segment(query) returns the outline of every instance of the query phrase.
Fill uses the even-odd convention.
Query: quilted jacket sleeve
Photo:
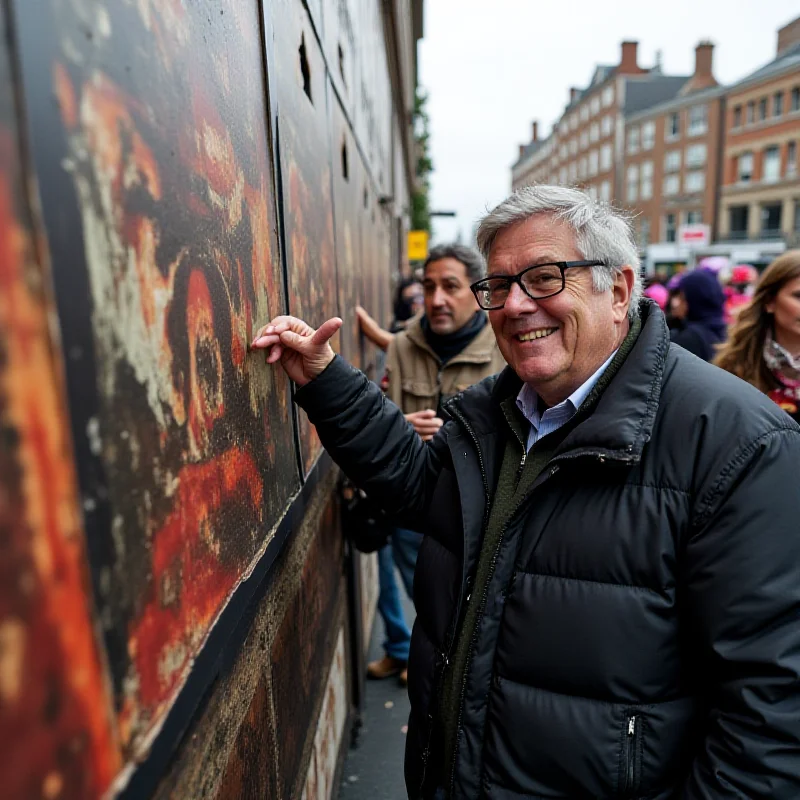
[[[800,431],[789,427],[768,432],[746,446],[698,500],[694,532],[686,551],[688,604],[707,666],[710,714],[704,740],[684,788],[683,797],[693,800],[722,800],[726,798],[800,798],[800,481]]]
[[[392,514],[402,518],[408,524],[424,515],[441,468],[442,459],[447,457],[446,437],[452,422],[445,425],[429,443],[423,442],[397,406],[385,397],[378,387],[367,379],[365,375],[337,356],[322,374],[296,392],[295,399],[306,411],[311,421],[316,427],[322,443],[347,476]]]

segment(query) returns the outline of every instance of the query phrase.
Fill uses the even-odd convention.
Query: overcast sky
[[[530,142],[532,119],[539,119],[540,136],[547,135],[565,107],[570,86],[587,87],[596,64],[618,64],[621,41],[630,39],[639,41],[639,66],[650,67],[661,50],[664,73],[690,75],[694,68],[694,45],[703,38],[715,42],[714,73],[720,83],[733,83],[776,56],[777,29],[800,14],[799,0],[763,0],[735,3],[730,0],[674,0],[660,7],[640,0],[555,0],[425,0],[424,36],[419,45],[419,81],[428,92],[433,163],[431,208],[457,211],[458,218],[434,220],[434,241],[453,240],[460,232],[468,242],[476,219],[510,192],[510,166],[517,158],[519,144]]]

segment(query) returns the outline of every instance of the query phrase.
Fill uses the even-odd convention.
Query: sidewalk
[[[342,779],[338,800],[407,800],[403,772],[403,765],[405,742],[405,727],[408,721],[409,705],[407,691],[395,678],[380,681],[368,680],[366,684],[366,705],[356,747],[349,750],[342,773]],[[377,611],[371,637],[368,661],[379,659],[384,655],[381,645],[384,639],[383,623]],[[410,625],[414,617],[414,610],[402,587],[402,582],[397,574],[398,584],[407,620]]]

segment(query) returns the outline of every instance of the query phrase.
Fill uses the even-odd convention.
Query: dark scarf
[[[443,365],[464,350],[484,328],[488,321],[486,314],[479,310],[461,329],[448,334],[438,334],[433,331],[426,316],[422,316],[421,323],[422,331],[427,343],[438,357]]]
[[[773,339],[772,335],[768,334],[765,342],[763,354],[765,363],[778,385],[776,389],[768,393],[771,399],[783,408],[791,415],[797,417],[800,412],[800,359],[794,357],[784,348]]]

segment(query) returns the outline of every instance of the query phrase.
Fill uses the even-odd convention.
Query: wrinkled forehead
[[[532,265],[553,262],[579,260],[584,257],[578,249],[574,230],[565,222],[550,214],[538,214],[500,230],[495,237],[487,259],[489,275],[498,274],[514,274]]]

